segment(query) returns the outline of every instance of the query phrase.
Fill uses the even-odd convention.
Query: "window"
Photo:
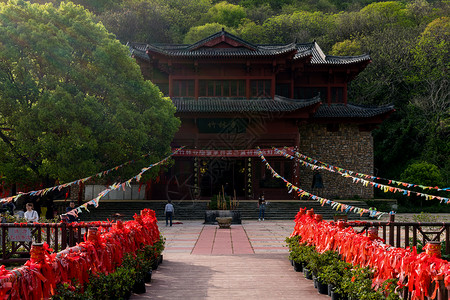
[[[276,87],[276,93],[274,94],[281,96],[289,98],[290,96],[290,84],[277,84]]]
[[[194,97],[195,95],[195,84],[194,80],[174,80],[173,83],[172,91],[173,97]]]
[[[128,186],[125,190],[112,190],[106,195],[101,199],[105,200],[141,200],[145,199],[145,191],[146,189],[144,184],[141,188],[139,184],[133,184],[130,189]],[[85,195],[85,199],[94,199],[98,194],[106,189],[105,185],[86,185],[84,193]]]
[[[246,92],[245,87],[245,80],[199,80],[199,96],[202,97],[245,97]]]
[[[270,97],[271,95],[271,80],[252,80],[251,83],[251,97]]]
[[[343,96],[344,92],[342,87],[335,87],[331,88],[331,103],[344,103],[344,98]]]
[[[310,99],[317,96],[320,92],[320,99],[323,101],[327,101],[327,88],[325,87],[295,87],[294,90],[294,98],[297,99]]]

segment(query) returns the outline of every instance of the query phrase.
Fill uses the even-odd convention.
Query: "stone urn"
[[[229,229],[231,225],[232,221],[232,217],[216,217],[216,221],[218,222],[219,228],[224,229]]]
[[[232,224],[241,224],[241,218],[240,211],[236,210],[206,210],[205,213],[205,220],[204,224],[215,224],[217,216],[218,217],[231,217],[232,219]]]

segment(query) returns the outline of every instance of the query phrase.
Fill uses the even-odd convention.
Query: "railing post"
[[[71,225],[69,228],[68,226],[69,238],[69,242],[68,240],[69,247],[73,247],[74,245],[74,229]]]
[[[446,238],[445,245],[446,249],[445,250],[446,255],[450,254],[450,226],[446,225],[445,228],[445,240]]]
[[[64,223],[61,223],[61,250],[65,249],[67,246],[67,230],[66,223],[62,222]]]
[[[43,228],[37,225],[34,226],[36,226],[37,234],[37,243],[42,243],[42,232],[41,229]]]
[[[395,227],[393,223],[395,222],[395,214],[390,214],[389,225],[389,245],[390,245],[394,247],[394,233]]]
[[[54,245],[55,253],[57,253],[58,252],[59,244],[58,245],[59,241],[59,227],[58,225],[60,224],[56,224],[55,229],[55,247]]]
[[[50,224],[47,223],[45,227],[46,227],[46,240],[47,244],[51,247],[51,231]]]
[[[438,300],[448,300],[448,291],[446,287],[443,279],[442,279],[438,281],[439,286],[438,295]]]
[[[2,259],[5,260],[6,260],[6,231],[6,227],[2,226],[2,253],[3,251],[2,255]]]
[[[407,224],[405,227],[405,248],[407,248],[408,247],[410,243],[409,242],[409,227]]]
[[[77,229],[77,243],[83,242],[82,241],[82,229],[83,228],[79,227]]]

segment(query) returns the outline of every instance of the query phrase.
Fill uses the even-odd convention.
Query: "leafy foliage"
[[[217,23],[226,25],[226,26],[235,28],[241,23],[242,19],[246,18],[246,13],[245,9],[241,6],[227,3],[228,2],[224,1],[216,4],[208,10],[207,14],[204,16],[203,21],[206,23]]]
[[[433,184],[440,185],[442,184],[442,176],[437,166],[426,162],[417,162],[408,166],[403,173],[401,177],[403,181],[408,182],[412,182],[423,185],[428,186],[432,186]]]
[[[153,159],[163,157],[170,149],[169,145],[180,122],[174,116],[175,108],[169,99],[163,98],[158,88],[148,81],[144,81],[138,66],[129,55],[127,47],[122,45],[99,23],[95,23],[92,14],[82,8],[71,3],[63,3],[57,8],[49,4],[45,5],[32,4],[24,1],[14,1],[0,6],[0,100],[0,122],[7,130],[0,129],[0,146],[4,151],[0,157],[0,168],[7,183],[23,178],[50,179],[68,181],[90,175],[151,151]],[[127,170],[130,174],[140,167],[133,166],[134,170]]]

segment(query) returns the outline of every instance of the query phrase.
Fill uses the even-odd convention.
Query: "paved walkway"
[[[243,225],[232,225],[231,229],[218,229],[218,225],[203,225],[201,221],[183,221],[183,224],[175,224],[171,227],[165,227],[164,224],[159,224],[161,231],[166,238],[166,247],[163,253],[164,261],[153,274],[151,283],[147,284],[147,293],[139,295],[133,295],[131,299],[245,299],[331,299],[325,295],[319,295],[314,287],[312,281],[304,279],[303,275],[294,271],[288,260],[288,250],[285,246],[285,238],[293,231],[294,221],[243,221]]]

